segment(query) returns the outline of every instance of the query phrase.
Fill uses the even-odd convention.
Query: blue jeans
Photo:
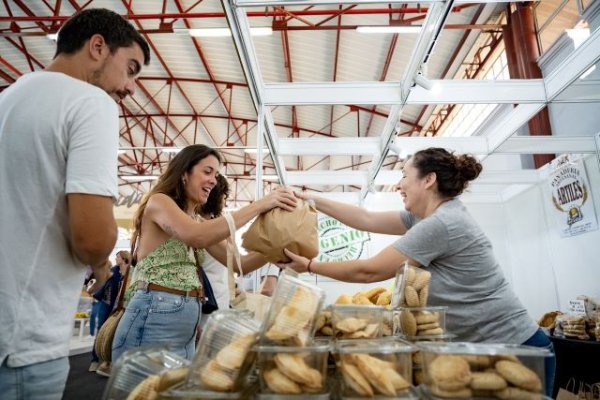
[[[552,396],[556,366],[556,359],[553,344],[543,330],[541,328],[536,331],[537,332],[522,344],[537,347],[548,349],[553,356],[545,358],[545,391],[547,396]]]
[[[181,356],[191,360],[195,352],[195,336],[200,314],[200,304],[197,298],[150,290],[137,290],[129,302],[119,323],[113,340],[112,357],[113,362],[117,361],[124,352],[135,347],[150,346],[162,346]]]
[[[102,301],[98,302],[93,305],[95,306],[97,305],[96,313],[97,311],[97,326],[98,332],[110,315],[111,309],[110,305]],[[95,350],[95,345],[92,348],[92,362],[98,362],[99,358]]]
[[[98,301],[93,301],[90,316],[90,335],[93,336],[97,333],[96,327],[96,323],[98,315],[99,303]]]
[[[2,399],[11,400],[59,400],[62,398],[69,371],[69,362],[67,357],[57,359],[16,368],[8,367],[6,361],[0,367],[0,395]]]

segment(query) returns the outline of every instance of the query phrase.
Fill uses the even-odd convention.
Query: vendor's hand
[[[273,191],[264,197],[257,201],[260,208],[260,212],[263,213],[272,209],[276,207],[279,207],[288,211],[293,211],[297,204],[297,200],[294,193],[291,189],[285,187],[281,187]]]
[[[312,200],[314,201],[315,200],[315,196],[311,194],[306,191],[300,191],[302,192],[295,191],[294,193],[296,197],[307,201]]]
[[[276,265],[283,269],[287,267],[299,273],[303,273],[308,271],[308,265],[310,261],[308,258],[298,255],[292,252],[285,248],[284,251],[285,255],[289,257],[292,261],[288,263],[280,263]]]

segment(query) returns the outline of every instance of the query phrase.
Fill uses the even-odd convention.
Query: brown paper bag
[[[317,224],[317,213],[315,207],[307,201],[299,199],[295,210],[290,212],[279,208],[274,209],[257,217],[243,236],[242,246],[247,250],[259,252],[271,263],[289,262],[290,260],[283,252],[284,248],[307,258],[315,258],[319,253],[318,233]]]

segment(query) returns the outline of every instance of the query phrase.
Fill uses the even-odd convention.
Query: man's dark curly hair
[[[83,10],[75,14],[63,24],[58,34],[57,47],[55,57],[61,54],[73,54],[82,48],[85,42],[91,38],[94,34],[100,34],[104,39],[112,54],[122,47],[130,47],[133,43],[137,43],[143,51],[144,57],[144,64],[148,65],[150,61],[150,50],[146,41],[136,29],[126,20],[118,14],[112,11],[105,9],[96,8]]]

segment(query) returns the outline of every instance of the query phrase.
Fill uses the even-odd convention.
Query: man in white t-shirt
[[[0,94],[0,254],[0,392],[3,399],[61,399],[68,373],[68,355],[74,317],[87,264],[91,266],[97,280],[106,280],[103,267],[117,239],[117,228],[113,213],[113,199],[118,196],[117,175],[117,154],[119,137],[118,102],[135,91],[135,81],[143,64],[148,65],[150,58],[148,45],[131,24],[112,11],[101,9],[87,9],[76,14],[63,25],[59,33],[55,58],[45,70],[25,74]]]

